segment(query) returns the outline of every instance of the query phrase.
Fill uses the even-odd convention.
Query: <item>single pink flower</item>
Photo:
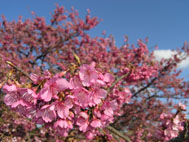
[[[66,120],[59,120],[54,123],[54,128],[60,127],[61,128],[67,128],[68,126],[68,124]]]
[[[70,84],[67,80],[62,78],[58,78],[58,80],[57,78],[55,82],[56,84],[57,89],[58,87],[58,91],[63,91],[70,88]]]
[[[105,73],[103,80],[103,81],[108,83],[113,81],[114,79],[113,75],[109,73]]]
[[[102,124],[100,120],[98,119],[94,119],[91,123],[90,125],[95,128],[103,127],[102,126]]]
[[[53,105],[47,105],[43,106],[37,113],[36,116],[37,118],[42,117],[42,118],[46,123],[51,122],[56,119],[56,117],[55,106]]]
[[[35,117],[36,113],[36,109],[32,106],[28,106],[25,104],[20,104],[13,109],[14,110],[22,115],[27,117],[31,119]]]
[[[185,105],[181,103],[179,103],[178,106],[181,110],[186,111],[186,105]]]
[[[103,107],[105,116],[106,115],[112,117],[114,115],[114,111],[115,111],[117,107],[117,103],[116,100],[112,100],[114,101],[108,101],[104,102]]]
[[[78,88],[80,89],[76,89],[73,91],[73,95],[76,99],[76,101],[74,103],[82,107],[87,107],[89,103],[90,99],[89,97],[89,93],[88,90],[87,90],[84,88]]]
[[[61,135],[65,137],[69,136],[68,135],[69,130],[73,128],[73,125],[71,121],[69,120],[59,119],[61,120],[57,120],[54,124],[54,129]]]
[[[70,88],[70,85],[68,81],[62,78],[53,78],[49,80],[45,83],[44,88],[43,87],[39,93],[40,98],[46,102],[48,102],[53,98],[58,99],[58,96],[57,95],[59,91],[63,91]]]
[[[37,102],[37,98],[38,96],[37,95],[33,90],[25,88],[19,88],[18,91],[19,95],[20,93],[20,98],[26,103],[30,104],[34,104],[34,106]]]
[[[112,108],[107,108],[104,110],[104,114],[108,116],[113,116],[114,113]]]
[[[97,88],[93,89],[93,90],[90,94],[90,101],[89,105],[92,106],[94,106],[100,103],[101,103],[102,99],[106,99],[105,98],[107,95],[107,91],[103,89]]]
[[[40,77],[36,74],[32,74],[31,73],[30,78],[33,82],[35,84],[37,84],[40,79]]]
[[[55,106],[55,108],[59,117],[62,118],[66,119],[69,115],[69,108],[70,110],[69,106],[65,105],[64,102],[57,102]]]
[[[80,78],[77,76],[75,76],[71,78],[70,81],[70,89],[77,89],[82,87],[82,84]]]
[[[65,125],[67,125],[67,123],[65,124],[56,124],[61,122],[55,122],[54,128],[56,132],[60,135],[64,137],[67,137],[68,135],[68,133],[69,129],[65,128],[62,128],[62,126],[65,127]],[[55,126],[56,125],[58,126]],[[67,127],[68,126],[66,126],[66,127]]]
[[[92,140],[94,138],[95,134],[90,131],[88,131],[85,135],[87,139]]]
[[[81,80],[83,85],[88,87],[92,85],[92,83],[95,83],[96,82],[98,78],[98,74],[96,70],[95,69],[93,64],[89,65],[83,64],[85,65],[83,65],[80,67],[79,76]]]
[[[128,88],[124,88],[125,98],[125,103],[129,103],[132,96],[131,92],[130,91]]]
[[[29,103],[28,105],[21,97],[23,96],[20,94],[19,93],[19,88],[18,88],[14,85],[4,85],[3,90],[6,94],[7,93],[4,98],[4,100],[5,104],[12,107],[12,108],[16,108],[19,104],[20,105],[28,107]]]
[[[40,98],[46,102],[49,102],[52,98],[53,94],[57,95],[58,91],[57,93],[57,90],[53,90],[55,89],[49,86],[48,87],[42,88],[40,92],[39,93]]]
[[[17,90],[17,89],[16,85],[9,85],[5,84],[2,89],[3,89],[3,92],[8,93],[12,92],[16,92]]]
[[[79,130],[83,132],[86,132],[89,125],[88,119],[89,117],[87,113],[85,112],[80,112],[76,122],[77,123],[75,124],[79,126]]]
[[[13,107],[14,106],[18,106],[16,104],[20,101],[20,97],[19,96],[16,92],[11,92],[7,94],[6,94],[4,98],[4,101],[6,105]]]

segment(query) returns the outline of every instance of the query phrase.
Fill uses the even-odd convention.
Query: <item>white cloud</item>
[[[166,59],[170,59],[168,58],[174,57],[172,56],[176,54],[176,51],[168,50],[155,50],[154,53],[155,58],[159,61],[163,58]]]
[[[156,60],[160,61],[162,58],[167,59],[171,58],[176,54],[178,53],[176,51],[168,50],[156,50],[154,51],[154,55],[156,59]],[[189,57],[186,58],[186,59],[181,62],[178,66],[178,68],[183,69],[185,68],[189,68]]]
[[[186,59],[179,64],[179,68],[189,68],[189,57],[186,58]]]

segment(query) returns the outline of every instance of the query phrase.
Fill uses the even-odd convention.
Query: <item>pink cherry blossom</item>
[[[3,92],[8,93],[12,92],[16,92],[17,90],[16,84],[15,86],[14,84],[12,85],[5,84],[2,89],[3,89]]]
[[[96,82],[98,78],[98,74],[96,70],[95,69],[93,64],[89,65],[83,64],[85,65],[83,65],[80,67],[79,76],[81,80],[83,85],[86,86],[91,86],[93,82],[94,83]]]
[[[132,96],[131,92],[130,91],[128,88],[124,88],[125,98],[125,103],[129,103]]]
[[[54,125],[55,129],[57,127],[63,128],[67,128],[68,126],[68,124],[66,120],[59,120],[55,122]]]
[[[58,91],[63,91],[70,88],[70,83],[66,80],[62,78],[58,78],[58,80],[57,78],[55,82],[58,89]]]
[[[40,98],[46,102],[49,102],[52,98],[53,95],[57,95],[58,92],[57,91],[55,88],[49,86],[44,88],[39,92],[39,94]]]
[[[30,78],[33,82],[35,84],[37,84],[40,79],[40,77],[36,74],[32,74],[31,73]]]
[[[163,130],[159,131],[159,134],[163,135],[162,136],[162,138],[165,142],[178,136],[179,132],[179,131],[183,131],[184,129],[183,125],[182,124],[182,119],[181,121],[180,117],[178,113],[175,117],[174,115],[169,113],[169,114],[162,113],[160,116],[160,120],[162,121],[162,126],[159,127],[163,127]]]
[[[79,76],[75,76],[71,78],[70,81],[70,85],[71,83],[70,89],[77,89],[82,87],[82,84],[80,79]]]
[[[85,136],[86,136],[87,139],[92,140],[94,138],[95,134],[94,132],[88,131]]]
[[[43,80],[49,80],[47,79],[51,78],[51,73],[47,70],[45,71],[43,76],[39,76],[39,75],[32,73],[30,76],[31,81],[32,80],[34,84],[36,84]]]
[[[5,104],[12,107],[16,105],[20,100],[20,98],[17,92],[11,92],[7,94],[6,94],[4,98],[4,100]]]
[[[67,137],[68,133],[69,130],[73,128],[72,122],[68,120],[59,119],[61,120],[57,120],[54,124],[54,129],[61,135],[65,137]]]
[[[102,127],[101,121],[98,119],[94,119],[90,124],[91,126],[95,128]]]
[[[42,99],[46,102],[48,102],[53,98],[57,99],[58,98],[57,95],[59,91],[63,91],[69,88],[70,88],[70,86],[69,82],[62,78],[53,78],[49,80],[45,83],[43,90],[42,88],[41,91],[40,90],[39,95],[41,98]]]
[[[92,88],[92,90],[90,94],[90,101],[89,105],[92,106],[96,105],[100,103],[101,103],[102,99],[106,99],[105,98],[107,94],[107,91],[103,89],[97,88]]]
[[[23,97],[24,93],[23,94],[19,92],[19,89],[14,85],[9,85],[11,86],[7,85],[4,85],[3,89],[5,93],[6,92],[7,93],[4,98],[4,100],[5,104],[12,107],[13,108],[15,108],[20,105],[26,107],[30,106],[28,105],[30,104],[26,103],[22,97]],[[32,97],[31,100],[32,101],[33,101]]]
[[[18,90],[18,94],[19,92],[21,99],[26,103],[34,105],[33,104],[35,105],[37,102],[38,95],[37,97],[37,95],[33,90],[25,88],[19,88]]]
[[[124,88],[123,91],[118,90],[114,89],[109,95],[106,89],[110,84],[114,80],[111,74],[107,73],[103,74],[96,71],[94,62],[89,65],[83,64],[79,69],[77,74],[70,77],[68,75],[68,81],[59,74],[53,76],[48,73],[46,77],[32,76],[34,84],[40,82],[45,82],[41,88],[38,94],[35,93],[36,88],[19,88],[14,85],[6,86],[4,88],[5,92],[7,93],[5,97],[5,103],[21,114],[30,118],[38,124],[42,124],[54,128],[56,132],[62,136],[66,137],[71,129],[75,126],[80,131],[84,133],[87,139],[93,139],[97,134],[97,128],[102,128],[113,122],[115,116],[119,116],[119,111],[122,105],[129,102],[131,94],[128,88]],[[92,112],[95,114],[90,114],[92,109],[94,109]]]
[[[54,105],[50,106],[52,105],[47,105],[43,106],[40,110],[39,109],[36,115],[37,118],[40,118],[41,117],[46,123],[51,122],[56,119],[57,116],[55,110],[55,106]]]
[[[4,101],[7,106],[36,123],[44,126],[41,130],[46,130],[48,135],[52,135],[55,141],[57,133],[66,141],[68,134],[72,135],[71,130],[78,135],[86,136],[86,141],[90,141],[97,136],[98,141],[104,141],[115,141],[116,137],[110,136],[111,132],[105,128],[116,120],[114,126],[118,126],[122,130],[126,130],[125,133],[132,141],[137,142],[152,141],[165,142],[179,135],[180,131],[184,130],[183,122],[186,120],[184,113],[186,106],[182,104],[175,105],[173,109],[171,101],[173,97],[183,98],[188,96],[188,83],[179,78],[179,72],[176,67],[182,60],[178,57],[186,58],[189,53],[187,42],[181,50],[176,51],[178,54],[171,59],[166,59],[159,62],[155,60],[154,55],[148,49],[146,44],[142,40],[138,40],[138,47],[128,45],[128,39],[126,36],[124,45],[117,48],[114,38],[111,36],[91,38],[87,30],[91,29],[97,25],[99,21],[96,17],[91,17],[89,10],[84,20],[80,18],[77,12],[73,8],[71,14],[62,7],[57,6],[52,16],[50,24],[46,24],[45,19],[33,14],[33,20],[27,19],[23,21],[20,17],[16,22],[7,21],[4,15],[0,24],[0,63],[1,68],[0,73],[0,90],[4,83],[6,83],[2,89],[5,94]],[[11,135],[17,133],[15,124],[8,125],[11,129]],[[5,115],[12,119],[7,112],[0,110],[1,117],[6,121]],[[168,97],[170,103],[162,103],[158,98],[161,97]],[[129,103],[132,96],[130,88],[134,94],[132,102]],[[40,133],[40,138],[43,140],[45,133]],[[4,128],[4,123],[0,128],[0,133]],[[176,115],[171,111],[177,109]],[[21,136],[18,141],[23,141]],[[117,141],[123,141],[120,137]],[[42,141],[37,139],[30,141]],[[31,136],[28,132],[26,137]],[[73,138],[68,137],[68,141]]]
[[[73,90],[73,95],[76,99],[76,101],[74,103],[84,108],[87,107],[90,101],[89,93],[90,95],[89,91],[84,88],[81,88]]]
[[[103,80],[103,81],[108,83],[113,81],[114,79],[113,75],[112,75],[109,73],[105,73]]]
[[[57,111],[58,116],[61,118],[62,118],[66,119],[69,115],[69,110],[70,108],[63,103],[65,102],[57,102],[55,106],[55,107]]]
[[[76,124],[79,126],[79,130],[83,132],[86,132],[89,125],[88,119],[89,117],[87,113],[85,112],[80,112],[78,117],[77,120]]]
[[[186,105],[185,105],[181,103],[178,104],[178,105],[181,110],[185,111],[186,109]]]

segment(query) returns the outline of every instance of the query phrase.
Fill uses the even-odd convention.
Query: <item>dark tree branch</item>
[[[128,137],[124,135],[120,132],[114,128],[110,126],[106,127],[109,131],[123,139],[127,142],[132,142],[129,137]]]
[[[15,69],[20,72],[25,76],[32,81],[29,75],[26,73],[21,69],[17,67],[12,63],[10,61],[6,61],[7,65],[8,64]]]
[[[71,38],[77,37],[79,34],[80,33],[75,32],[73,33],[72,33],[67,37],[63,40],[61,37],[61,39],[57,44],[55,47],[49,47],[43,52],[39,55],[35,57],[37,58],[33,59],[35,60],[33,61],[28,62],[33,65],[35,65],[37,61],[37,60],[42,59],[44,62],[44,59],[47,55],[48,54],[52,51],[53,48],[55,48],[59,47],[59,43],[60,44],[67,41]]]
[[[108,95],[117,83],[122,80],[126,77],[127,77],[131,74],[132,70],[129,71],[129,72],[125,74],[120,77],[117,78],[107,90],[107,95]]]
[[[171,64],[169,64],[162,69],[159,73],[157,77],[153,78],[150,83],[147,84],[147,85],[140,89],[132,95],[132,98],[136,97],[137,95],[145,90],[152,85],[153,85],[156,80],[164,76],[166,71],[170,68],[168,67],[170,67],[176,63],[174,62]]]

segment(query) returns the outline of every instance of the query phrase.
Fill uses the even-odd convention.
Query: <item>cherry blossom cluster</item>
[[[179,115],[174,116],[173,114],[167,114],[163,113],[160,115],[160,119],[162,123],[161,126],[162,128],[160,133],[159,131],[159,135],[161,135],[162,140],[165,141],[165,142],[178,136],[179,132],[184,130],[184,126],[183,123],[184,125],[183,121],[184,122],[183,118]]]
[[[64,137],[68,136],[69,131],[75,128],[84,133],[87,139],[93,139],[96,134],[98,134],[98,128],[103,128],[113,122],[115,116],[119,116],[121,114],[120,109],[124,103],[128,103],[131,97],[131,94],[129,89],[116,86],[111,90],[112,85],[115,80],[113,76],[109,73],[102,73],[98,72],[95,68],[95,64],[94,62],[89,65],[84,64],[77,69],[73,75],[70,74],[65,77],[60,74],[57,74],[53,76],[47,71],[45,72],[43,77],[33,74],[31,75],[31,79],[33,82],[33,87],[27,88],[21,87],[17,85],[13,84],[5,84],[3,88],[4,93],[6,93],[4,100],[5,104],[9,106],[14,110],[27,117],[39,124],[51,127],[59,134]]]
[[[117,47],[116,42],[113,36],[106,36],[105,32],[102,37],[91,37],[88,31],[95,27],[101,21],[96,17],[90,16],[90,11],[88,10],[86,17],[80,16],[77,11],[73,9],[69,12],[62,6],[57,6],[50,21],[46,21],[44,17],[40,17],[33,13],[32,19],[23,20],[21,16],[15,21],[8,21],[3,15],[0,24],[0,92],[2,87],[6,95],[4,99],[5,103],[14,110],[31,119],[38,124],[49,127],[45,127],[39,128],[46,131],[42,134],[37,131],[35,133],[36,139],[33,141],[45,141],[45,137],[46,133],[54,139],[58,141],[59,137],[55,131],[63,136],[72,136],[74,132],[75,140],[83,134],[92,139],[96,135],[95,140],[105,136],[98,133],[101,132],[105,133],[107,138],[115,138],[107,135],[107,133],[114,134],[106,129],[102,131],[96,131],[113,122],[115,128],[129,137],[133,141],[163,141],[165,137],[164,131],[169,127],[164,128],[158,117],[163,112],[169,112],[173,109],[183,111],[185,106],[173,107],[174,102],[164,103],[160,102],[158,98],[174,98],[188,98],[189,84],[179,77],[180,71],[176,70],[176,65],[182,60],[175,57],[172,59],[163,60],[159,62],[155,60],[153,53],[147,46],[148,41],[138,40],[138,46],[130,45],[126,36],[123,46]],[[31,129],[35,129],[35,123],[31,122],[31,124],[24,120],[22,116],[16,117],[17,115],[5,107],[0,96],[0,116],[2,121],[0,121],[0,139],[7,136],[7,132],[10,131],[10,135],[20,125],[24,125],[26,134],[30,134]],[[179,57],[185,53],[189,56],[189,45],[186,43],[182,49],[177,51]],[[130,101],[131,94],[129,88],[134,95],[131,104],[122,105]],[[118,77],[123,76],[129,74],[114,85]],[[76,69],[72,68],[70,63],[81,66]],[[160,136],[154,136],[158,129],[160,129]],[[96,65],[84,65],[95,61]],[[73,53],[76,53],[80,61],[80,64]],[[12,66],[7,65],[8,60],[14,65]],[[67,72],[65,74],[61,73],[57,74],[60,70]],[[11,141],[9,140],[3,138],[3,141]],[[45,72],[46,69],[53,73]],[[21,138],[27,139],[28,135]],[[11,124],[15,128],[12,129]]]

